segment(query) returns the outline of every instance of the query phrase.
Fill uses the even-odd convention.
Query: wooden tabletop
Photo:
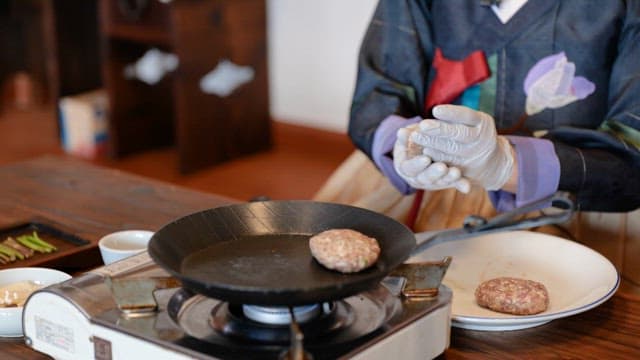
[[[82,270],[101,265],[96,243],[103,234],[124,229],[146,229],[154,231],[171,221],[190,213],[235,202],[231,199],[194,191],[122,172],[96,167],[85,162],[62,157],[49,156],[0,167],[0,229],[36,218],[61,227],[90,242],[50,263],[69,270]],[[610,359],[640,358],[640,297],[619,292],[614,297],[599,307],[578,315],[556,320],[541,326],[524,330],[497,332],[472,331],[453,328],[451,334],[451,346],[439,359],[532,358],[552,358],[575,359],[593,358]],[[12,340],[0,340],[0,359],[45,359],[49,357],[29,349],[20,339]]]

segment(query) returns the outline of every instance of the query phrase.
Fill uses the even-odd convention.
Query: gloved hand
[[[463,106],[449,105],[440,105],[433,108],[434,119],[426,119],[420,122],[416,130],[411,133],[410,139],[423,147],[423,154],[436,161],[445,163],[452,167],[458,167],[465,177],[479,184],[488,190],[500,190],[511,176],[514,162],[513,150],[507,139],[497,134],[493,118],[489,115]]]
[[[393,153],[394,163],[394,167],[397,173],[411,186],[416,189],[437,190],[448,188],[455,188],[464,193],[468,192],[470,188],[470,184],[468,180],[461,177],[461,171],[456,167],[449,167],[445,164],[441,162],[432,162],[430,157],[422,154],[420,145],[414,145],[409,141],[410,133],[417,130],[417,125],[412,125],[407,127],[399,129],[397,133],[397,137]]]

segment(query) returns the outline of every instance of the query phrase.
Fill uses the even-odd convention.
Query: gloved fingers
[[[442,189],[447,188],[455,188],[459,191],[466,194],[470,191],[471,185],[470,180],[462,176],[460,169],[456,167],[448,167],[447,173],[442,177],[434,182],[432,186],[434,188],[438,188]]]
[[[435,162],[430,165],[416,176],[418,181],[425,184],[430,183],[435,183],[443,179],[448,175],[449,169],[445,163],[439,162]]]
[[[461,172],[459,168],[454,166],[450,166],[447,168],[447,172],[440,180],[441,182],[449,184],[449,183],[453,183],[461,178]]]
[[[428,169],[413,180],[414,184],[413,186],[417,188],[421,188],[429,190],[437,190],[449,188],[454,188],[463,193],[469,193],[471,185],[469,180],[463,177],[459,168],[455,167],[449,167],[445,164],[441,163],[433,163]]]
[[[441,162],[456,166],[462,165],[460,162],[466,158],[464,153],[460,149],[458,144],[451,144],[451,146],[442,146],[445,148],[444,150],[436,147],[427,146],[423,146],[422,150],[422,154],[429,157],[433,161]]]
[[[453,124],[461,124],[472,127],[482,124],[483,113],[464,106],[444,104],[433,107],[432,113],[435,118]]]
[[[431,149],[442,153],[449,154],[460,154],[465,148],[467,144],[450,139],[438,136],[426,136],[422,133],[417,131],[410,135],[410,142],[416,144],[421,147],[421,153],[425,155],[425,149]]]
[[[480,139],[479,135],[482,128],[478,127],[469,127],[465,125],[448,124],[441,121],[428,119],[422,121],[419,125],[418,130],[409,134],[409,141],[424,148],[432,148],[444,153],[453,154],[460,156],[467,156],[468,148],[475,145]]]
[[[405,127],[411,124],[415,124],[422,119],[418,117],[407,119],[396,115],[392,115],[383,120],[373,137],[371,154],[375,161],[380,161],[375,159],[385,156],[389,152],[391,152],[395,143],[398,129]]]
[[[405,129],[409,132],[411,132],[417,129],[418,127],[419,122],[418,122],[411,124],[404,127],[402,128]]]
[[[408,182],[407,178],[412,178],[427,168],[431,162],[430,158],[426,156],[420,155],[412,157],[409,157],[407,145],[402,136],[399,136],[393,150],[393,161],[396,172]]]
[[[409,138],[410,133],[408,129],[406,128],[399,128],[396,134],[396,144],[399,142],[406,144]]]
[[[400,155],[405,156],[407,159],[413,156],[421,154],[421,150],[419,145],[413,141],[413,137],[416,132],[417,124],[408,126],[398,129],[396,133],[396,138],[393,151],[395,152],[393,153],[400,152],[397,147],[401,146],[403,147]],[[413,151],[412,156],[409,156],[412,151]]]
[[[425,137],[427,142],[429,138],[441,138],[464,143],[469,143],[475,141],[481,129],[480,127],[474,127],[461,124],[448,123],[443,121],[431,119],[425,119],[419,123],[418,132]]]
[[[469,193],[471,185],[469,179],[462,177],[461,171],[458,167],[450,166],[447,174],[436,182],[436,185],[438,185],[449,188],[450,187],[455,187],[459,191],[463,193]]]
[[[401,141],[405,143],[406,144],[409,138],[410,134],[414,132],[418,128],[418,124],[411,124],[411,125],[398,129],[398,130],[396,134],[396,141]]]
[[[424,172],[428,168],[431,163],[431,159],[427,156],[420,155],[404,161],[400,162],[399,166],[399,170],[403,175],[411,177],[415,177]]]
[[[394,146],[393,151],[393,158],[394,166],[396,170],[396,172],[399,172],[399,165],[407,159],[407,149],[406,142],[402,138],[398,137]]]
[[[418,123],[416,123],[400,128],[396,133],[396,140],[398,140],[402,141],[406,143],[409,138],[410,135],[417,130],[418,130]]]
[[[465,178],[461,178],[455,182],[454,187],[459,191],[466,194],[470,192],[471,185],[469,180]]]
[[[452,105],[441,105],[434,108],[433,115],[438,119],[451,125],[463,127],[471,137],[464,140],[465,133],[462,133],[458,139],[459,141],[468,143],[471,141],[480,141],[484,139],[488,139],[496,136],[495,122],[492,116],[486,113],[462,106]]]

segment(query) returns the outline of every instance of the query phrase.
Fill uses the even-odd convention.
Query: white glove
[[[465,177],[479,184],[488,190],[500,190],[511,176],[514,162],[511,146],[505,137],[497,135],[493,118],[489,115],[463,106],[449,105],[440,105],[433,108],[433,114],[436,119],[426,119],[420,122],[417,131],[411,132],[411,140],[423,147],[423,154],[436,161],[444,162],[450,166],[459,167]]]
[[[431,158],[420,153],[416,154],[416,148],[409,143],[410,133],[417,130],[417,126],[413,125],[408,127],[402,128],[398,131],[393,153],[394,163],[394,167],[397,173],[411,186],[417,189],[434,190],[438,190],[448,188],[455,188],[464,193],[468,193],[470,186],[469,181],[461,176],[460,170],[456,167],[450,167],[441,162],[432,163]]]

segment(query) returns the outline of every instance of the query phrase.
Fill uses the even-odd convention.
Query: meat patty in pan
[[[345,273],[352,273],[360,271],[369,267],[377,261],[381,250],[377,240],[362,233],[351,229],[331,229],[317,234],[311,237],[309,241],[309,246],[313,257],[321,264],[327,268]]]

